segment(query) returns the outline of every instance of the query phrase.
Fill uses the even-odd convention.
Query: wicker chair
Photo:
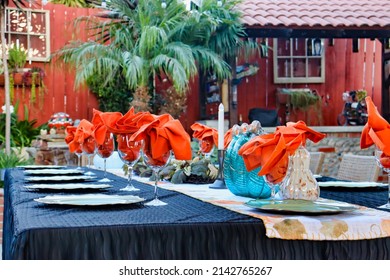
[[[325,157],[325,153],[323,152],[310,152],[310,169],[313,174],[321,174],[323,164]]]
[[[378,180],[379,173],[380,169],[378,165],[374,156],[366,156],[360,155],[344,154],[340,163],[340,166],[336,178],[340,180],[361,181],[367,181],[374,182]]]

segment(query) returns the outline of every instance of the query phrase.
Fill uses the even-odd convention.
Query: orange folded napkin
[[[94,151],[95,147],[94,141],[90,141],[90,139],[94,137],[93,136],[92,134],[94,129],[94,125],[86,119],[82,119],[77,127],[76,131],[74,133],[74,140],[72,141],[76,141],[79,145],[83,145],[83,148],[86,152],[91,153]],[[74,147],[75,146],[69,146],[71,152],[75,152]]]
[[[134,113],[134,109],[133,107],[124,115],[119,112],[105,112],[100,115],[100,117],[106,126],[109,131],[115,134],[132,134],[139,130],[141,126],[149,123],[155,120],[156,116],[148,112],[142,112]]]
[[[144,150],[151,155],[154,160],[160,160],[168,151],[173,150],[175,158],[179,160],[191,160],[192,156],[190,135],[185,130],[179,120],[174,119],[170,114],[164,114],[159,116],[155,116],[155,118],[152,122],[142,125],[138,131],[131,136],[131,140],[134,141],[144,140]]]
[[[198,123],[193,123],[195,124],[191,125],[191,129],[193,130],[193,134],[192,136],[197,139],[209,143],[204,145],[203,152],[207,153],[211,151],[214,145],[218,146],[218,131],[214,128],[209,127],[205,125]]]
[[[117,137],[118,149],[119,150],[124,153],[123,159],[129,162],[133,162],[138,159],[142,148],[142,142],[138,142],[132,141],[130,139],[130,135],[128,135],[122,134]]]
[[[92,135],[95,139],[97,144],[101,146],[104,142],[107,136],[107,133],[109,133],[108,128],[103,121],[102,116],[103,113],[100,111],[96,109],[93,109],[93,115],[92,120],[93,128]]]
[[[228,147],[232,139],[232,128],[231,128],[225,133],[224,138],[224,149],[226,150]]]
[[[375,144],[385,155],[390,156],[390,126],[388,122],[380,115],[376,107],[371,98],[368,95],[365,99],[367,106],[368,120],[362,131],[360,142],[360,146],[362,149],[367,148]]]
[[[303,120],[296,123],[292,122],[287,123],[286,126],[277,126],[275,133],[261,135],[254,137],[246,143],[239,149],[238,154],[242,156],[245,164],[248,171],[252,171],[256,168],[261,167],[259,174],[260,176],[267,175],[268,180],[274,183],[278,183],[282,181],[286,174],[288,163],[288,156],[293,154],[300,145],[305,145],[307,138],[316,143],[325,137],[325,134],[317,132],[307,127]]]
[[[75,153],[80,153],[82,152],[81,148],[81,144],[75,139],[75,135],[77,128],[78,127],[72,126],[67,126],[66,129],[66,134],[65,141],[68,146],[70,152]]]

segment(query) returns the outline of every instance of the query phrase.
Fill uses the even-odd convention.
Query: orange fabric
[[[134,109],[133,107],[124,115],[118,112],[105,112],[101,114],[101,118],[103,122],[106,126],[109,131],[115,134],[132,134],[139,130],[141,126],[149,123],[155,120],[156,116],[148,112],[142,112],[134,113]]]
[[[209,127],[205,125],[198,123],[193,123],[195,124],[191,125],[191,129],[194,131],[192,136],[197,139],[209,143],[208,145],[205,145],[203,152],[207,153],[211,151],[214,145],[217,146],[218,144],[218,131],[214,128]]]
[[[94,127],[93,130],[92,135],[95,139],[97,144],[101,146],[104,142],[106,137],[106,135],[108,132],[108,128],[104,123],[102,117],[102,112],[96,109],[93,109],[93,114],[92,121],[91,121]]]
[[[228,147],[232,139],[232,128],[231,128],[225,133],[224,138],[224,149],[226,150]]]
[[[66,135],[65,140],[66,144],[68,144],[69,151],[73,153],[82,153],[81,146],[81,144],[75,139],[75,135],[77,128],[78,127],[72,126],[67,126],[66,129]]]
[[[197,139],[209,142],[216,146],[218,146],[218,131],[214,128],[209,127],[205,125],[198,123],[194,123],[190,128],[194,131],[192,136]],[[226,150],[232,139],[232,128],[231,128],[225,133],[224,138],[224,149]],[[212,148],[211,144],[210,146],[209,144],[209,150],[203,152],[209,152]]]
[[[83,144],[87,144],[86,146],[86,150],[92,153],[94,151],[95,147],[93,141],[89,141],[93,136],[92,134],[94,129],[94,125],[90,122],[84,119],[82,120],[81,120],[75,131],[72,127],[67,128],[67,132],[72,133],[73,133],[73,138],[74,139],[70,140],[71,138],[70,134],[68,137],[69,141],[68,145],[70,152],[77,152],[77,150],[80,150],[80,146]]]
[[[122,158],[125,160],[131,163],[138,159],[142,148],[141,142],[137,143],[140,145],[138,145],[134,142],[130,141],[130,137],[131,136],[122,134],[117,137],[118,149],[126,155]]]
[[[282,181],[286,173],[288,165],[288,156],[293,154],[298,147],[302,144],[305,145],[307,138],[316,143],[325,137],[325,134],[320,133],[308,128],[302,120],[296,123],[292,122],[287,123],[286,126],[278,126],[274,133],[256,136],[242,146],[238,152],[243,157],[247,170],[251,171],[256,168],[261,167],[259,174],[261,176],[266,175],[271,182],[278,183]]]
[[[370,147],[374,144],[386,155],[390,156],[390,126],[388,122],[380,115],[376,107],[371,98],[368,95],[365,99],[367,106],[368,120],[362,131],[360,142],[360,146],[362,149]]]
[[[139,130],[132,135],[131,140],[133,141],[144,140],[144,151],[151,151],[152,158],[156,160],[160,158],[169,151],[173,150],[175,158],[179,160],[191,160],[192,156],[192,152],[190,142],[191,142],[189,134],[185,130],[179,120],[175,120],[170,114],[164,114],[159,116],[155,116],[155,118],[152,122],[142,125]]]

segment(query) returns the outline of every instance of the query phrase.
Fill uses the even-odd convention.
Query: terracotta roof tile
[[[314,26],[325,27],[335,27],[346,28],[351,27],[390,28],[390,0],[320,0],[243,0],[239,7],[243,14],[242,19],[244,24],[252,27],[271,26],[300,27],[310,27]]]

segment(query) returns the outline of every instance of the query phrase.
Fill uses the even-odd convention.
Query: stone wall
[[[349,153],[357,155],[373,155],[374,151],[373,147],[364,150],[360,149],[360,135],[357,137],[338,137],[333,135],[329,135],[319,143],[315,144],[309,140],[306,147],[310,151],[321,151],[325,152],[325,157],[324,161],[321,175],[335,177],[337,173],[341,159],[343,154]]]
[[[349,153],[357,155],[374,155],[374,146],[364,150],[360,149],[360,139],[363,126],[333,126],[329,127],[323,126],[312,127],[313,130],[326,134],[326,137],[318,143],[314,143],[308,140],[305,147],[310,151],[320,151],[325,152],[325,159],[324,161],[321,175],[335,177],[337,174],[341,159],[343,154]],[[265,132],[273,132],[276,128],[265,128]],[[382,180],[383,174],[381,171],[380,176],[380,180]]]

